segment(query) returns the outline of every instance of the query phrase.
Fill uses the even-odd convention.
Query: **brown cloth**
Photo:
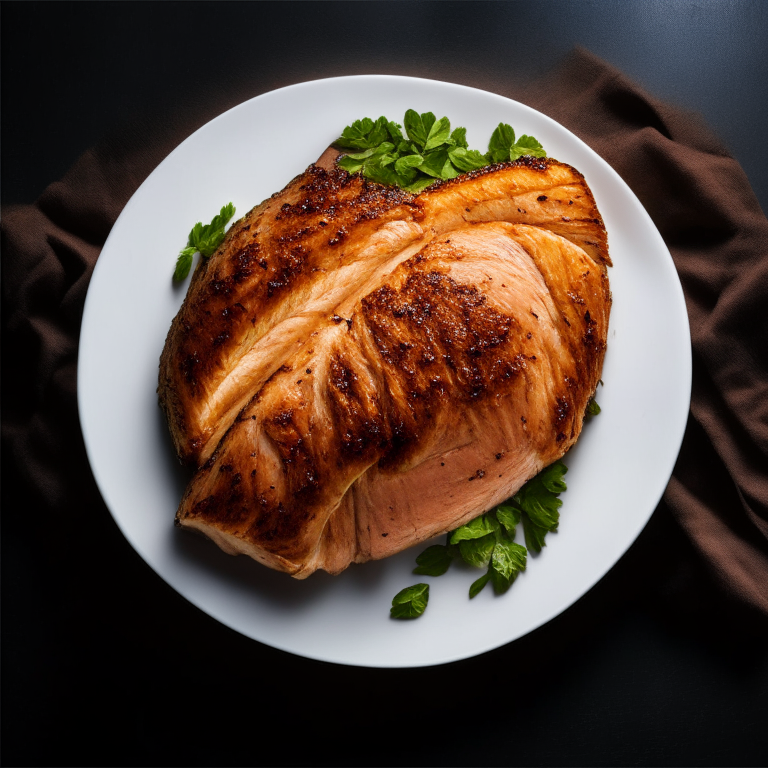
[[[671,251],[684,288],[692,332],[693,382],[691,413],[681,452],[664,500],[728,594],[768,617],[768,223],[740,166],[696,118],[649,96],[615,69],[585,51],[575,51],[555,73],[525,91],[503,92],[549,115],[583,139],[615,168],[644,204]],[[61,181],[51,184],[34,205],[4,210],[2,230],[4,366],[3,448],[17,470],[52,512],[77,498],[79,487],[90,480],[77,421],[76,364],[80,320],[88,283],[101,247],[124,204],[161,159],[199,125],[244,96],[231,93],[195,111],[196,124],[164,122],[161,129],[146,125],[132,126],[132,140],[114,138],[85,153]]]

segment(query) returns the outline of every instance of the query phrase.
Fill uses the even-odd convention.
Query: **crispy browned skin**
[[[243,553],[302,579],[319,567],[336,574],[352,562],[384,557],[463,523],[513,494],[528,478],[565,453],[579,435],[587,402],[596,387],[602,366],[611,303],[605,265],[568,240],[539,227],[496,223],[458,224],[370,283],[359,296],[351,295],[338,306],[339,322],[319,325],[258,391],[239,415],[212,458],[196,472],[177,514],[177,523],[206,533],[229,553]]]
[[[236,223],[217,252],[196,269],[187,297],[170,330],[161,360],[158,392],[179,457],[196,467],[209,458],[237,415],[285,360],[295,354],[310,334],[338,322],[340,306],[350,297],[361,297],[383,273],[387,275],[437,237],[471,223],[501,221],[536,225],[576,243],[601,266],[609,264],[605,231],[592,196],[580,173],[558,161],[524,158],[515,163],[497,165],[437,184],[416,197],[399,190],[369,183],[342,170],[314,166]]]
[[[548,158],[524,157],[515,162],[489,166],[431,186],[419,196],[418,201],[424,207],[426,225],[439,233],[448,231],[463,223],[497,221],[534,225],[560,235],[582,248],[595,260],[606,266],[611,266],[605,229],[593,196],[582,175],[570,166]]]
[[[185,302],[172,324],[161,359],[158,392],[179,457],[194,465],[209,455],[243,406],[313,326],[332,311],[339,298],[332,284],[338,279],[340,267],[362,261],[360,270],[348,269],[350,289],[376,264],[367,251],[373,249],[381,259],[400,250],[413,236],[407,224],[420,212],[407,192],[370,183],[344,172],[329,172],[312,166],[283,190],[248,213],[232,227],[218,251],[196,269]],[[393,222],[395,233],[388,233],[386,224]]]

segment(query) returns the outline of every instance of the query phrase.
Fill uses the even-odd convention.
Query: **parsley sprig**
[[[450,179],[466,172],[500,162],[515,160],[524,155],[545,157],[546,153],[537,139],[526,135],[516,138],[513,127],[501,122],[491,136],[486,154],[469,148],[464,127],[452,129],[448,117],[437,119],[432,112],[419,113],[409,108],[404,117],[405,136],[402,126],[382,116],[375,120],[363,118],[346,127],[335,143],[339,147],[358,151],[342,156],[337,162],[338,166],[352,173],[360,172],[370,180],[387,185],[400,187],[417,194],[439,179]]]
[[[526,569],[528,550],[539,553],[545,544],[546,533],[557,531],[562,502],[558,495],[567,489],[564,479],[567,467],[559,460],[543,470],[523,486],[511,499],[451,532],[445,545],[433,545],[425,549],[416,559],[415,575],[440,576],[447,571],[454,559],[461,559],[469,566],[486,568],[486,572],[469,586],[469,597],[474,598],[490,582],[496,594],[502,594],[508,590],[520,572]],[[422,614],[426,608],[429,592],[426,584],[418,584],[400,591],[393,601],[391,615],[396,618],[412,618]],[[514,542],[517,527],[522,523],[526,546]],[[405,603],[409,606],[406,614]]]
[[[179,253],[173,277],[174,281],[180,281],[186,278],[189,273],[195,253],[200,252],[204,258],[208,258],[213,254],[224,239],[226,226],[234,214],[236,209],[231,202],[221,208],[220,213],[214,217],[208,225],[204,225],[200,222],[196,223],[189,234],[187,246]]]

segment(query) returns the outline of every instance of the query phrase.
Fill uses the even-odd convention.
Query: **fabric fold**
[[[664,502],[710,567],[720,584],[733,598],[768,617],[768,314],[768,222],[739,164],[697,117],[651,96],[618,71],[587,51],[577,49],[551,74],[527,87],[511,86],[507,95],[548,115],[580,137],[611,164],[638,196],[670,249],[683,286],[691,326],[694,372],[691,411],[685,438]],[[35,204],[3,210],[2,235],[4,361],[6,374],[3,443],[20,472],[43,499],[50,517],[77,500],[78,486],[91,477],[77,424],[76,361],[80,323],[88,283],[101,248],[120,212],[149,172],[197,126],[180,121],[160,127],[140,123],[130,141],[116,138],[84,153],[64,177],[48,187]],[[205,105],[206,115],[231,106],[222,93],[219,102]]]

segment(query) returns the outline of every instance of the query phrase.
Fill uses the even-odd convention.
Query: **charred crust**
[[[305,427],[298,423],[294,410],[289,408],[278,412],[264,422],[264,431],[271,440],[277,450],[284,468],[285,479],[288,484],[291,498],[295,500],[297,506],[311,504],[320,486],[320,471]]]
[[[605,342],[601,340],[596,323],[592,318],[588,310],[584,314],[585,328],[584,333],[582,337],[582,341],[585,347],[597,351],[601,350],[605,346]]]
[[[570,404],[564,397],[557,397],[555,403],[555,424],[558,428],[565,422],[569,415],[571,409]]]
[[[183,515],[181,519],[202,519],[209,523],[215,522],[225,528],[236,526],[249,518],[250,514],[247,501],[242,493],[235,487],[232,491],[208,496],[196,504],[193,508]]]
[[[410,273],[399,289],[386,284],[362,299],[362,316],[370,332],[387,381],[386,390],[392,393],[387,417],[391,435],[390,451],[382,460],[385,466],[394,466],[405,458],[440,410],[449,402],[476,402],[504,389],[521,372],[521,362],[511,344],[518,321],[489,306],[486,296],[473,285],[461,284],[440,270],[416,270]]]
[[[288,409],[280,412],[274,416],[273,416],[271,420],[273,424],[277,426],[282,427],[293,424],[293,409]]]
[[[183,358],[178,365],[183,378],[187,383],[190,389],[195,389],[197,383],[196,374],[197,370],[200,365],[200,359],[196,352],[192,352]]]
[[[352,188],[358,193],[354,199],[359,203],[361,221],[365,218],[375,218],[391,208],[403,204],[413,204],[416,196],[398,187],[382,185],[368,180],[358,174],[350,174],[346,171],[337,167],[329,170],[312,166],[307,171],[308,180],[300,186],[301,198],[295,205],[287,203],[282,206],[275,220],[281,220],[291,217],[307,217],[317,214],[323,214],[317,224],[324,227],[343,210],[343,205],[338,203],[338,199],[346,189]]]
[[[202,260],[195,273],[185,304],[175,322],[184,332],[176,332],[174,346],[163,356],[178,368],[181,376],[173,377],[184,385],[185,395],[194,398],[200,395],[198,382],[205,379],[243,336],[239,329],[245,324],[250,330],[269,309],[310,278],[311,274],[323,266],[330,233],[333,244],[345,242],[353,228],[362,222],[421,217],[421,206],[414,195],[401,189],[377,184],[337,168],[330,170],[311,165],[308,170],[271,198],[255,208],[230,228],[223,243],[211,258]],[[259,224],[269,219],[269,228]],[[276,202],[287,195],[288,201]]]
[[[390,446],[390,431],[385,423],[379,398],[371,393],[360,380],[358,373],[349,360],[340,354],[334,354],[330,360],[328,385],[329,403],[337,429],[340,453],[348,460],[375,460]]]

